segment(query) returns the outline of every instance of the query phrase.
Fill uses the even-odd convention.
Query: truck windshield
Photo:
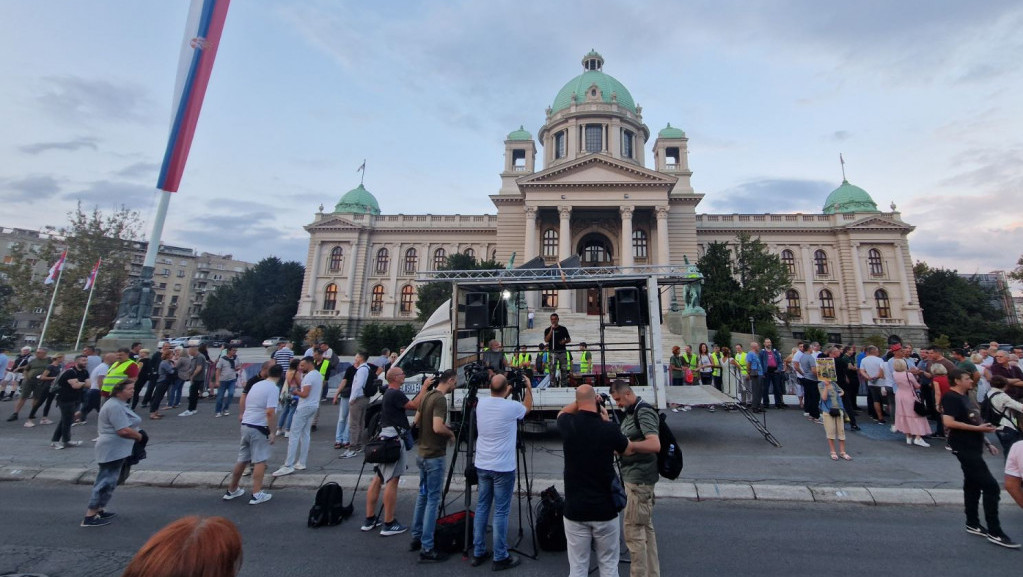
[[[441,364],[442,348],[442,344],[440,340],[432,340],[417,343],[410,348],[401,358],[397,363],[398,367],[402,368],[407,376],[412,376],[428,372],[438,372]]]

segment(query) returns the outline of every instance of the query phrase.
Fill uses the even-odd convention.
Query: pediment
[[[602,154],[592,154],[585,157],[549,168],[535,174],[523,177],[516,182],[521,187],[548,187],[589,185],[621,185],[662,186],[669,187],[675,184],[678,179],[631,163],[624,162]]]
[[[341,230],[353,230],[365,227],[369,219],[369,215],[359,215],[363,219],[357,223],[351,218],[353,215],[330,214],[325,216],[320,220],[305,226],[306,230],[311,232],[317,230],[330,230],[334,231]]]
[[[848,230],[897,230],[902,231],[913,230],[915,227],[899,221],[883,216],[868,216],[847,225],[844,228]]]

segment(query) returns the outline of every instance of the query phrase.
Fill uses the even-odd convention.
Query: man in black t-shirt
[[[564,473],[566,506],[564,512],[567,549],[571,575],[587,575],[592,542],[595,546],[601,577],[617,576],[620,550],[618,515],[612,493],[612,482],[616,475],[613,465],[614,453],[631,454],[631,443],[611,421],[605,409],[597,404],[595,391],[591,385],[581,385],[576,390],[576,401],[566,407],[558,414],[557,425],[563,440],[565,469]]]
[[[80,407],[84,397],[84,390],[89,384],[89,374],[86,369],[87,355],[78,355],[73,366],[61,373],[57,379],[58,389],[56,393],[56,400],[61,413],[61,419],[51,439],[51,445],[55,449],[63,449],[70,446],[80,446],[82,441],[71,441],[70,436],[71,425],[75,411]]]
[[[982,456],[985,448],[994,456],[998,453],[997,447],[987,441],[985,434],[996,431],[995,425],[982,422],[979,407],[969,398],[968,393],[974,386],[971,375],[959,369],[950,371],[951,389],[941,397],[941,404],[943,423],[948,433],[948,442],[954,454],[960,462],[964,477],[964,500],[967,519],[966,532],[985,537],[992,543],[1009,548],[1020,548],[1002,530],[999,520],[998,509],[1001,488],[990,472]],[[982,494],[987,529],[980,524],[978,507]]]
[[[566,345],[571,342],[570,334],[567,328],[559,324],[559,315],[554,313],[550,315],[551,325],[544,330],[544,341],[548,344],[550,366],[549,371],[553,382],[556,377],[561,385],[567,384],[568,374],[571,370],[571,366],[568,360]]]

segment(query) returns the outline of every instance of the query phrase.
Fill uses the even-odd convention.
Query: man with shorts
[[[4,376],[0,390],[0,400],[9,401],[13,399],[23,379],[23,373],[31,359],[31,349],[28,347],[22,347],[20,353],[14,360],[9,369]],[[7,394],[7,388],[11,390]],[[8,368],[5,363],[5,369]]]
[[[253,463],[252,484],[252,497],[248,504],[255,505],[269,501],[272,496],[262,488],[267,463],[275,437],[270,434],[269,423],[273,423],[278,400],[279,392],[276,383],[283,374],[279,365],[272,365],[268,371],[268,378],[258,382],[243,396],[240,402],[241,439],[238,459],[232,472],[231,481],[222,499],[231,500],[244,495],[244,490],[239,487],[239,482],[249,463]]]
[[[45,393],[49,386],[48,382],[38,379],[50,364],[50,360],[47,354],[47,349],[40,347],[35,351],[35,356],[24,365],[24,372],[20,390],[20,395],[13,413],[6,421],[10,422],[17,421],[19,412],[29,398],[38,399]],[[35,426],[32,421],[28,420],[25,426],[30,427]]]

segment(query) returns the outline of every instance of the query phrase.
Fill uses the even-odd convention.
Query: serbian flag
[[[191,145],[223,29],[230,0],[192,0],[184,37],[172,110],[173,115],[168,142],[157,185],[160,190],[177,192]]]
[[[55,264],[50,268],[49,273],[45,280],[44,279],[44,284],[53,284],[57,280],[65,261],[67,251],[65,250],[61,256]]]
[[[99,259],[92,270],[92,271],[87,279],[83,288],[85,291],[91,290],[95,283],[95,282],[101,262],[101,259]]]

